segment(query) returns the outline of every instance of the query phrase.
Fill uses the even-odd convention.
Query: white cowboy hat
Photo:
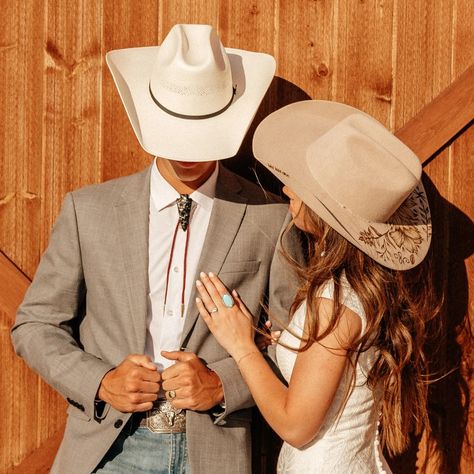
[[[380,123],[370,116],[352,107],[341,103],[316,100],[309,100],[291,104],[272,113],[260,123],[254,135],[253,150],[256,158],[298,195],[300,199],[328,224],[349,241],[380,264],[393,269],[404,270],[414,267],[422,261],[428,250],[431,239],[431,218],[426,193],[420,179],[422,170],[420,162],[415,154]]]
[[[183,161],[205,161],[218,160],[235,156],[275,73],[275,59],[270,55],[223,47],[214,29],[208,25],[190,25],[178,24],[172,28],[160,46],[132,48],[111,51],[107,53],[106,60],[134,131],[141,145],[148,153],[165,158]]]

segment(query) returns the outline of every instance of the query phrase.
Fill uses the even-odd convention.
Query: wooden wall
[[[225,46],[273,53],[277,61],[277,75],[256,119],[285,104],[308,97],[341,101],[363,109],[394,130],[400,128],[474,62],[474,17],[472,0],[234,0],[159,0],[1,0],[0,57],[0,250],[28,277],[32,277],[65,193],[80,186],[135,172],[149,163],[151,158],[140,149],[125,115],[104,60],[104,53],[110,49],[159,44],[173,24],[189,22],[214,24]],[[433,410],[439,412],[438,439],[450,464],[439,469],[421,447],[417,464],[421,472],[424,458],[430,460],[427,472],[472,472],[473,461],[467,441],[461,458],[466,397],[472,390],[471,342],[465,329],[465,317],[474,300],[468,294],[468,282],[473,282],[472,235],[473,195],[472,190],[474,135],[471,126],[424,168],[438,198],[435,206],[443,233],[443,245],[439,246],[440,277],[449,291],[446,316],[450,322],[450,343],[457,349],[454,356],[449,345],[445,354],[450,363],[462,365],[464,378],[449,379],[439,391]],[[0,306],[0,348],[2,428],[0,432],[0,470],[8,472],[62,427],[65,403],[14,356],[7,340],[13,316]],[[232,166],[244,174],[249,174],[251,139],[247,139]],[[392,463],[399,472],[415,472],[416,448]],[[467,430],[474,436],[472,415]],[[466,390],[453,390],[454,383]]]

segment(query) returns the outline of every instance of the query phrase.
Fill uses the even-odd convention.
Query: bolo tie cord
[[[181,296],[181,317],[184,317],[184,311],[185,303],[184,305],[185,295],[185,288],[187,269],[187,259],[190,228],[189,223],[186,230],[185,251],[183,261],[183,276]],[[165,296],[163,306],[163,315],[165,312],[166,307],[169,285],[169,280],[171,268],[175,245],[177,235],[180,225],[180,221],[178,220],[174,233],[170,252],[166,278]]]

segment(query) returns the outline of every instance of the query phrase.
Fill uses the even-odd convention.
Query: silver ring
[[[169,399],[173,399],[176,398],[176,392],[173,390],[169,391],[167,391],[166,394]]]
[[[218,308],[216,307],[215,307],[207,312],[211,313],[209,314],[212,314],[218,312]]]

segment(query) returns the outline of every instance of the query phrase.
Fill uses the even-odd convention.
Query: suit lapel
[[[127,289],[133,328],[132,343],[131,352],[143,353],[145,345],[148,292],[148,248],[149,224],[150,167],[136,176],[123,191],[115,206],[115,211],[117,222],[117,230],[120,237],[120,248],[116,251],[122,259]]]
[[[247,205],[247,199],[240,195],[241,187],[234,175],[220,165],[219,175],[216,187],[216,195],[210,220],[198,266],[196,280],[200,271],[219,273],[240,227]],[[181,345],[186,344],[199,313],[194,302],[197,295],[197,291],[194,285],[189,301],[182,337]]]

